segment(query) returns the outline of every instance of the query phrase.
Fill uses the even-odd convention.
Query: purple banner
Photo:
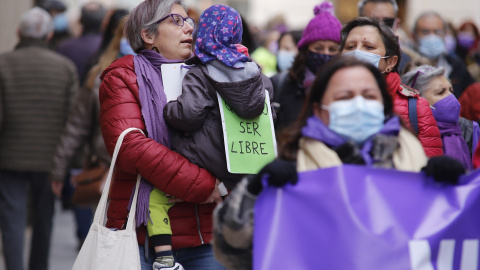
[[[268,188],[259,197],[255,209],[254,254],[254,269],[301,269],[370,270],[374,269],[403,270],[450,270],[454,269],[469,270],[478,269],[480,229],[480,171],[476,171],[461,179],[461,185],[449,186],[438,184],[421,173],[411,173],[349,165],[319,170],[299,174],[299,183],[294,186],[288,185],[282,189]]]

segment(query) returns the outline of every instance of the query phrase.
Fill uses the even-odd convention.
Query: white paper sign
[[[174,64],[162,64],[161,68],[161,72],[164,90],[168,102],[173,100],[177,100],[178,96],[182,95],[182,82],[185,75],[189,69],[185,67],[191,67],[182,63],[176,63]]]

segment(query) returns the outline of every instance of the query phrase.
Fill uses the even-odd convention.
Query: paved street
[[[70,270],[73,264],[77,254],[77,243],[75,238],[73,213],[70,211],[62,211],[61,206],[59,201],[57,201],[54,223],[53,233],[50,256],[50,270]],[[25,262],[29,249],[29,242],[31,234],[31,231],[27,229],[26,245],[25,252]],[[6,269],[3,257],[3,252],[0,252],[0,270],[4,270]],[[0,251],[4,248],[0,244]]]

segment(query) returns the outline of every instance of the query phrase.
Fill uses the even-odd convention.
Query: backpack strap
[[[417,98],[415,97],[409,97],[408,100],[408,111],[410,124],[412,129],[417,136],[419,132],[418,120],[417,105]]]

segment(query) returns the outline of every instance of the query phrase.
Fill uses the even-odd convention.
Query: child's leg
[[[147,229],[150,240],[154,247],[161,246],[171,246],[171,233],[170,220],[168,216],[168,211],[173,205],[173,203],[170,203],[165,195],[165,193],[155,188],[154,188],[150,195],[149,209],[150,213],[150,220],[148,220]],[[164,250],[157,250],[159,251],[168,250],[170,249],[162,248]]]
[[[156,259],[154,265],[154,269],[159,269],[171,267],[175,265],[175,262],[173,256],[171,244],[171,233],[170,220],[168,216],[168,211],[173,205],[173,203],[168,202],[168,199],[165,195],[165,193],[157,189],[153,189],[150,195],[149,207],[150,215],[150,219],[147,224],[147,229],[150,241],[154,247],[156,254]]]

